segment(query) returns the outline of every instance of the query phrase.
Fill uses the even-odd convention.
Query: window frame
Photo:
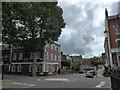
[[[18,59],[18,60],[22,60],[23,58],[23,53],[19,53],[18,56],[19,54]]]
[[[13,53],[13,60],[17,60],[17,53]]]
[[[120,35],[120,26],[116,26],[115,29],[115,33],[116,35]]]

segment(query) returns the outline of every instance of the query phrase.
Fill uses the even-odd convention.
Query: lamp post
[[[108,34],[107,36],[108,32],[106,29],[104,32],[106,34],[106,38],[107,48],[107,55],[108,59],[107,57],[109,64],[110,72],[111,74],[111,66],[110,57],[110,53],[109,50],[110,52],[109,47],[108,42],[109,44],[108,39]]]

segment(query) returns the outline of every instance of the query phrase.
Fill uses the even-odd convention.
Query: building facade
[[[106,65],[107,66],[114,66],[114,65],[118,66],[119,65],[120,67],[120,13],[116,15],[108,16],[108,12],[106,8],[105,11],[105,32],[104,30],[105,36],[104,46],[105,50],[105,55],[106,59],[105,57]]]
[[[61,67],[61,56],[60,45],[53,42],[54,43],[45,45],[44,50],[37,50],[34,52],[31,50],[30,50],[26,52],[23,49],[13,48],[12,53],[12,58],[10,63],[4,64],[6,65],[4,69],[6,69],[3,71],[9,72],[15,74],[30,74],[32,73],[32,69],[33,61],[34,53],[36,53],[36,62],[35,60],[36,66],[36,71],[37,75],[42,75],[46,73],[50,74],[57,73],[59,68]]]

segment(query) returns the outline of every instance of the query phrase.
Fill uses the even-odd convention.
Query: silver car
[[[89,70],[88,72],[87,70],[86,77],[89,77],[93,78],[94,74],[93,75],[93,70]]]

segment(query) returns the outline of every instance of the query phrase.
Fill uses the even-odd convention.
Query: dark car
[[[85,71],[83,70],[79,70],[79,74],[85,73]]]
[[[97,73],[96,70],[92,70],[93,72],[94,77]]]

